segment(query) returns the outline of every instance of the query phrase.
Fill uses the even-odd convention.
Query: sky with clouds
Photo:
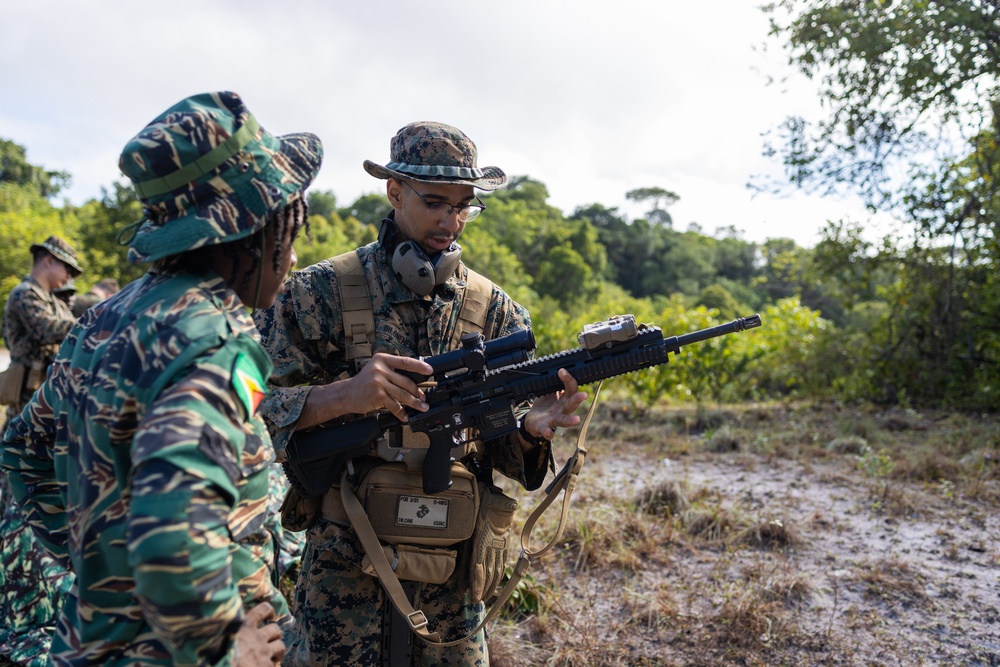
[[[384,188],[361,168],[364,159],[387,162],[389,140],[399,127],[413,120],[437,120],[460,127],[478,143],[481,166],[498,165],[510,175],[527,175],[547,185],[551,204],[567,212],[597,202],[635,218],[644,208],[627,201],[624,193],[639,187],[662,187],[681,196],[671,209],[676,229],[698,222],[705,234],[732,225],[750,242],[785,236],[804,246],[814,245],[826,220],[868,220],[859,201],[795,193],[783,196],[753,193],[745,186],[755,175],[780,175],[780,165],[762,156],[763,136],[790,114],[819,115],[815,86],[789,70],[779,44],[769,40],[767,19],[753,0],[718,0],[712,3],[671,0],[512,0],[490,3],[453,0],[351,2],[336,0],[177,0],[167,3],[120,0],[35,0],[0,4],[0,136],[25,146],[30,163],[71,173],[73,182],[64,197],[79,205],[120,178],[116,159],[127,141],[160,112],[188,95],[222,89],[237,91],[264,127],[277,134],[311,130],[323,139],[327,155],[314,187],[333,191],[341,204]]]

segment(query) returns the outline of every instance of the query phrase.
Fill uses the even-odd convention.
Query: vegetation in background
[[[789,62],[816,82],[828,116],[813,124],[789,117],[765,148],[786,166],[784,183],[756,183],[759,188],[858,192],[873,210],[891,214],[908,233],[870,241],[857,220],[830,220],[815,248],[800,248],[790,239],[772,238],[758,244],[744,240],[734,224],[708,234],[692,223],[682,232],[669,209],[682,195],[658,186],[633,189],[625,197],[649,208],[634,220],[596,201],[568,213],[549,205],[546,185],[527,176],[514,176],[509,188],[483,197],[489,208],[463,235],[464,258],[530,309],[541,355],[574,346],[582,325],[627,312],[673,336],[760,311],[765,318],[762,330],[701,343],[666,366],[611,384],[638,405],[664,399],[714,403],[793,396],[994,411],[1000,408],[1000,197],[1000,86],[1000,5],[982,0],[893,0],[781,0],[765,6],[773,33],[785,46]],[[140,274],[116,240],[119,231],[142,216],[130,187],[118,183],[81,207],[51,203],[70,176],[30,164],[22,145],[0,139],[0,299],[30,269],[29,244],[57,232],[81,249],[88,268],[78,282],[82,289],[108,275],[124,283]],[[309,193],[311,238],[296,242],[301,267],[374,240],[387,207],[382,194],[366,194],[344,207],[329,190]]]
[[[872,210],[890,214],[901,223],[906,239],[887,237],[875,247],[867,246],[849,221],[834,221],[816,252],[820,275],[838,282],[849,347],[831,340],[828,358],[853,356],[856,370],[839,378],[842,394],[906,404],[940,402],[955,406],[997,410],[1000,390],[1000,294],[998,290],[1000,162],[1000,4],[989,0],[780,0],[765,6],[773,34],[785,47],[789,63],[815,82],[826,115],[813,124],[800,117],[789,117],[766,148],[783,162],[788,183],[758,184],[778,189],[794,187],[823,192],[853,192],[862,196]]]

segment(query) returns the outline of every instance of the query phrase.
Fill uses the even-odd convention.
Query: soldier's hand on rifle
[[[422,412],[428,409],[424,393],[412,379],[399,372],[405,371],[420,375],[427,376],[433,373],[433,366],[418,359],[376,352],[358,375],[350,378],[312,387],[308,395],[296,428],[305,429],[348,414],[364,414],[381,409],[387,410],[403,422],[407,421],[406,406]]]
[[[262,602],[247,613],[236,635],[236,667],[259,667],[270,666],[280,663],[287,649],[281,640],[281,628],[274,622],[275,612],[270,603]]]
[[[424,393],[413,380],[397,371],[407,371],[423,375],[430,375],[434,368],[429,364],[418,359],[382,353],[375,353],[359,374],[342,382],[350,388],[346,397],[349,402],[347,413],[365,413],[384,408],[402,421],[407,421],[406,406],[422,412],[428,409]]]
[[[537,398],[523,420],[524,428],[531,437],[551,439],[555,434],[557,428],[574,426],[580,423],[581,417],[574,413],[586,399],[588,394],[578,390],[578,384],[569,372],[564,369],[559,369],[558,374],[564,385],[564,390]]]

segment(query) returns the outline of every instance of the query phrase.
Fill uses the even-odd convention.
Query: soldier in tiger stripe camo
[[[53,665],[273,665],[285,655],[281,634],[291,621],[286,602],[277,587],[275,524],[268,512],[274,452],[265,426],[256,414],[271,368],[248,310],[271,305],[296,257],[290,244],[306,222],[305,191],[320,167],[323,146],[314,134],[273,135],[262,128],[235,93],[219,92],[186,98],[156,118],[126,145],[119,163],[142,201],[144,215],[130,243],[129,261],[153,263],[145,275],[87,312],[69,334],[44,383],[6,432],[2,447],[2,466],[34,532],[53,555],[68,562],[77,579],[60,613],[50,655]]]

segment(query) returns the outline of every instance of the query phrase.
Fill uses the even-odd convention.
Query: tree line
[[[816,82],[830,115],[816,122],[790,117],[769,136],[764,151],[783,163],[786,177],[780,182],[754,181],[754,187],[773,190],[853,191],[862,195],[871,210],[890,213],[908,233],[869,240],[860,221],[830,218],[816,247],[804,248],[783,237],[750,243],[733,225],[706,235],[699,228],[676,229],[669,208],[680,196],[659,186],[632,190],[626,198],[648,205],[647,213],[632,220],[614,208],[594,202],[567,213],[549,204],[546,185],[525,175],[512,178],[509,188],[483,197],[489,209],[463,235],[464,260],[499,284],[531,311],[540,354],[572,347],[583,325],[628,312],[675,335],[760,311],[764,328],[699,344],[672,363],[617,383],[617,389],[635,400],[730,401],[804,397],[979,410],[1000,410],[1000,201],[998,197],[1000,112],[1000,8],[983,0],[840,0],[786,0],[765,6],[773,34],[783,42],[789,62]],[[28,245],[56,231],[81,248],[88,270],[79,280],[82,288],[105,276],[125,283],[143,272],[125,261],[125,250],[116,240],[119,231],[142,216],[132,189],[118,182],[81,206],[52,204],[70,175],[29,164],[24,148],[8,138],[0,141],[0,299],[31,269]],[[309,192],[311,238],[296,242],[301,267],[374,240],[387,204],[382,194],[367,194],[343,206],[332,191]]]

